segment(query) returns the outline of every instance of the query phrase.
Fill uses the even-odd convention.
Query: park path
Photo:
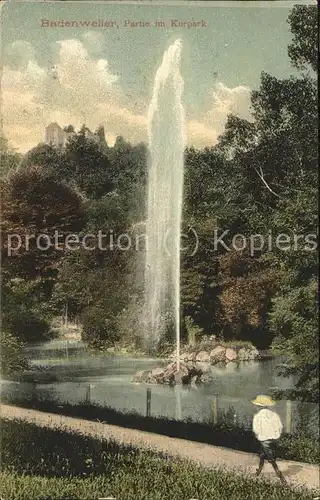
[[[124,428],[113,425],[38,411],[19,407],[1,404],[0,409],[0,416],[5,419],[20,419],[44,427],[61,429],[99,438],[111,439],[126,445],[132,445],[141,449],[149,449],[167,454],[173,457],[178,457],[196,462],[206,467],[216,467],[224,469],[234,470],[238,473],[254,473],[257,466],[258,458],[252,454],[182,439],[174,438],[133,429]],[[315,465],[281,460],[278,466],[283,472],[289,484],[293,486],[305,486],[309,488],[319,488],[319,467]],[[271,466],[267,464],[263,472],[265,476],[278,480],[272,470]]]

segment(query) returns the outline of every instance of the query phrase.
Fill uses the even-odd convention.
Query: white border
[[[295,5],[317,5],[317,0],[236,0],[238,1],[230,0],[221,1],[219,0],[210,0],[206,1],[196,0],[116,0],[77,0],[73,1],[45,0],[7,0],[0,2],[0,6],[8,3],[47,4],[81,4],[86,5],[94,3],[94,4],[117,5],[145,5],[150,6],[154,5],[158,6],[201,7],[205,7],[210,8],[215,7],[230,8],[234,7],[239,8],[289,8]]]

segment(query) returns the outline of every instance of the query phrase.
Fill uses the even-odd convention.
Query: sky
[[[112,145],[119,134],[133,143],[147,140],[147,110],[151,97],[154,78],[164,52],[175,39],[181,38],[183,45],[181,72],[184,82],[183,101],[187,118],[188,144],[198,148],[215,144],[224,127],[228,114],[232,113],[250,119],[250,91],[258,87],[262,70],[282,79],[294,73],[287,55],[287,47],[291,40],[287,18],[294,2],[254,2],[248,6],[247,2],[194,4],[162,5],[155,2],[151,5],[129,4],[59,2],[45,3],[19,3],[9,2],[2,6],[2,110],[3,132],[13,147],[24,153],[44,140],[44,129],[50,123],[55,120],[62,126],[72,124],[78,129],[84,123],[93,130],[100,124],[104,125],[108,143]],[[84,25],[61,27],[46,24],[61,21],[82,21]],[[207,25],[202,27],[171,26],[171,21],[196,22]],[[150,22],[150,27],[125,25],[125,21],[136,22]],[[100,26],[102,21],[115,23],[113,27]],[[161,21],[165,26],[155,26],[156,21]]]

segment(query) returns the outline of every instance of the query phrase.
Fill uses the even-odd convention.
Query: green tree
[[[294,191],[292,193],[292,186],[288,186],[288,195],[279,201],[276,209],[270,218],[274,239],[280,235],[286,235],[288,243],[279,248],[275,244],[272,251],[265,253],[263,257],[267,264],[275,269],[281,270],[282,278],[282,283],[286,286],[290,285],[292,287],[304,285],[311,279],[317,275],[318,265],[317,251],[318,241],[318,212],[314,201],[318,198],[317,186],[312,180],[312,176],[308,176],[302,182],[296,182]]]
[[[241,251],[233,249],[219,256],[218,273],[218,278],[221,291],[219,295],[219,299],[221,307],[221,322],[223,326],[223,331],[225,336],[231,338],[235,337],[241,340],[250,340],[260,348],[266,349],[270,344],[271,338],[267,323],[271,303],[271,299],[274,295],[276,288],[278,279],[274,271],[269,269],[257,258],[250,256],[248,250]]]
[[[312,76],[304,74],[298,78],[280,80],[262,72],[260,89],[252,92],[252,120],[247,120],[230,115],[217,147],[200,151],[190,149],[186,153],[185,198],[185,220],[199,227],[200,249],[190,263],[183,259],[182,284],[182,296],[187,290],[188,312],[193,318],[206,318],[203,324],[205,330],[222,328],[231,327],[230,336],[240,329],[244,335],[251,335],[255,331],[255,338],[271,339],[275,331],[268,332],[267,317],[271,307],[270,299],[286,285],[292,290],[308,282],[316,273],[317,267],[314,244],[306,248],[304,237],[316,233],[317,210],[314,201],[316,197],[318,145],[317,128],[317,93],[316,82]],[[267,243],[270,232],[274,239],[281,233],[289,234],[291,239],[288,250],[284,251],[275,247],[269,251],[267,245],[251,257],[237,251],[230,254],[222,248],[214,250],[208,234],[205,238],[204,225],[211,218],[216,218],[220,230],[228,229],[229,233],[225,240],[227,244],[237,232],[248,236],[259,233]],[[315,8],[296,7],[289,18],[294,36],[290,54],[299,53],[300,62],[313,64],[307,47],[314,47],[316,24],[311,28],[309,24],[315,20]],[[192,277],[192,265],[201,277],[201,291]],[[301,41],[304,25],[310,39]],[[237,257],[236,267],[231,259],[232,255]],[[295,246],[295,239],[299,236],[299,244]],[[191,296],[198,298],[192,302]]]
[[[15,171],[18,167],[21,161],[22,155],[18,153],[10,147],[9,142],[4,136],[0,136],[0,179],[7,178],[8,174]]]
[[[23,353],[23,345],[15,336],[8,332],[2,331],[1,336],[0,363],[0,372],[2,376],[9,376],[23,371],[28,368],[28,363],[26,358]]]
[[[297,5],[293,7],[288,19],[293,37],[293,41],[288,48],[288,53],[293,65],[299,69],[305,69],[309,64],[316,73],[318,65],[318,10],[316,5]]]
[[[103,317],[109,319],[116,316],[128,303],[136,285],[134,266],[133,262],[136,252],[134,248],[125,249],[127,238],[119,242],[118,237],[122,234],[132,238],[132,246],[134,246],[134,240],[130,226],[131,218],[127,210],[127,204],[123,197],[115,193],[111,193],[97,200],[89,200],[86,205],[86,224],[81,234],[89,234],[96,235],[90,244],[95,249],[88,251],[82,248],[78,250],[67,252],[58,265],[58,274],[50,302],[50,308],[60,315],[67,305],[69,318],[80,317],[84,310],[89,310],[98,303]],[[119,247],[123,242],[124,248]]]
[[[64,166],[70,174],[70,178],[72,178],[83,192],[90,198],[97,198],[111,192],[113,188],[112,175],[112,168],[104,147],[100,142],[96,142],[91,138],[87,138],[85,134],[85,128],[82,128],[80,132],[69,139],[65,151],[63,160]]]
[[[68,176],[64,166],[63,158],[63,154],[61,150],[51,145],[41,143],[35,147],[30,150],[24,157],[22,163],[22,167],[31,167],[35,165],[49,170],[49,168],[63,176],[61,178],[67,178]]]
[[[97,348],[113,346],[114,342],[119,339],[117,334],[115,316],[106,317],[103,310],[98,302],[96,305],[86,309],[82,315],[83,327],[82,339],[91,346]]]
[[[255,212],[261,212],[262,206],[268,215],[273,212],[279,200],[289,194],[289,185],[293,191],[297,182],[310,176],[315,180],[317,159],[317,92],[316,83],[309,77],[294,79],[279,80],[267,74],[262,73],[260,89],[252,92],[252,103],[254,122],[250,122],[230,115],[227,122],[225,132],[222,136],[218,147],[229,158],[228,173],[238,179],[238,199],[247,200],[247,216],[251,215],[255,223]]]
[[[42,167],[31,166],[17,171],[1,184],[2,222],[1,220],[2,240],[1,246],[2,254],[2,264],[4,268],[11,272],[11,277],[17,277],[29,279],[42,278],[53,279],[56,274],[56,263],[62,258],[66,243],[66,238],[69,234],[78,232],[83,226],[83,207],[81,199],[69,186],[62,182],[51,172]]]
[[[145,186],[146,182],[147,166],[147,147],[142,143],[134,146],[127,142],[121,137],[117,137],[114,147],[109,149],[108,156],[112,165],[113,181],[117,191],[124,193],[125,192],[134,193],[138,196],[137,189],[138,186]]]
[[[284,355],[286,360],[285,365],[280,372],[285,376],[294,375],[297,380],[293,396],[305,400],[319,402],[319,329],[317,300],[318,298],[318,286],[316,280],[311,280],[307,285],[285,290],[274,299],[274,306],[270,314],[270,326],[276,336],[273,346],[275,351]]]
[[[69,319],[73,320],[80,317],[81,313],[88,307],[94,305],[98,299],[101,303],[101,297],[107,293],[105,286],[107,271],[105,267],[109,257],[110,266],[112,266],[112,254],[110,251],[106,256],[104,252],[92,251],[87,251],[81,247],[81,249],[67,252],[63,260],[60,261],[57,268],[58,272],[57,277],[48,306],[53,314],[62,315],[67,307]]]
[[[2,276],[1,290],[2,292],[2,327],[8,334],[12,334],[19,340],[28,342],[46,339],[49,332],[50,326],[45,305],[47,298],[43,289],[43,284],[41,280],[26,281],[26,280],[14,278],[12,279]]]

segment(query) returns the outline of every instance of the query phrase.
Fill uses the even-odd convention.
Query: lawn
[[[209,470],[185,461],[176,460],[150,452],[145,452],[109,441],[95,439],[59,430],[50,430],[17,421],[8,421],[2,420],[2,464],[0,494],[4,500],[96,500],[107,497],[113,497],[119,500],[187,500],[191,499],[208,500],[312,500],[314,496],[311,492],[304,490],[292,490],[279,484],[218,470]]]

